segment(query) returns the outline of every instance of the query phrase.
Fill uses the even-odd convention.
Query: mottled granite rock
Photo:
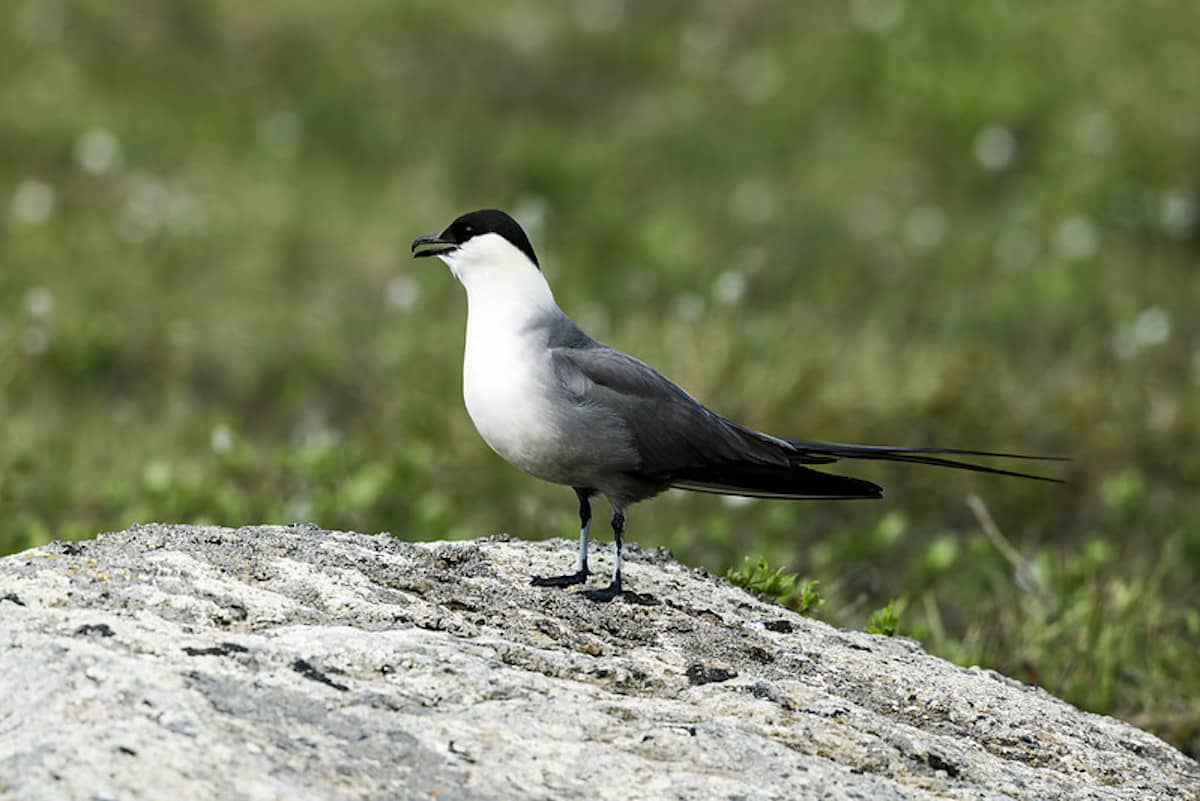
[[[568,568],[575,546],[559,541],[535,543],[506,539],[414,544],[390,538],[299,527],[224,528],[148,525],[78,543],[57,543],[0,560],[0,798],[27,799],[589,799],[1200,799],[1200,766],[1149,734],[1115,720],[1082,712],[1042,692],[986,670],[960,668],[926,654],[911,641],[837,630],[768,604],[659,552],[631,550],[626,577],[647,603],[592,604],[573,591],[532,588],[527,576]]]

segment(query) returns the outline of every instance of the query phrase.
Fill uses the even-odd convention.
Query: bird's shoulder
[[[593,340],[587,343],[578,343],[551,348],[551,359],[562,383],[575,394],[584,394],[590,389],[598,387],[621,395],[656,400],[660,402],[678,401],[699,406],[698,402],[672,381],[644,362],[619,350]]]
[[[788,464],[793,450],[783,441],[739,425],[710,410],[679,386],[649,365],[628,354],[594,340],[581,332],[582,337],[564,337],[550,347],[550,357],[557,380],[579,408],[617,420],[621,429],[631,437],[640,458],[640,469],[651,475],[663,475],[683,467],[718,462],[748,461],[769,464]]]
[[[683,390],[644,362],[592,338],[558,308],[535,323],[543,331],[552,366],[561,384],[573,395],[584,395],[591,387],[599,386],[623,394],[642,395],[648,393],[673,395],[677,393],[687,397]]]

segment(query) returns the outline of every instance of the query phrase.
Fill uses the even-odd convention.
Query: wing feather
[[[618,422],[639,460],[636,471],[640,477],[692,490],[766,497],[880,497],[882,490],[872,482],[808,469],[805,465],[831,464],[843,459],[906,462],[1062,483],[1060,479],[962,461],[958,456],[1060,461],[1065,457],[1039,456],[974,450],[854,445],[778,438],[735,423],[706,408],[679,386],[642,361],[589,339],[551,348],[551,356],[560,385],[577,404],[591,408]]]

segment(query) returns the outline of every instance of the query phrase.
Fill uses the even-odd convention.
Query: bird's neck
[[[485,268],[466,271],[458,277],[467,291],[468,305],[468,336],[501,336],[509,332],[519,332],[528,328],[532,321],[543,318],[557,308],[553,294],[542,273],[535,268],[517,272],[503,268],[489,269]]]

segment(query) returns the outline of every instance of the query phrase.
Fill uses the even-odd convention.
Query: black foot
[[[584,583],[589,575],[588,570],[580,570],[573,574],[554,576],[541,577],[535,576],[531,578],[531,585],[541,587],[566,587]]]
[[[593,601],[602,602],[609,602],[622,595],[621,583],[614,582],[601,589],[594,589],[584,590],[581,594],[586,598]]]
[[[584,590],[580,594],[587,599],[598,602],[610,602],[618,598],[627,603],[646,606],[655,606],[660,604],[660,600],[649,594],[638,593],[630,590],[622,590],[619,584],[611,584],[601,589]]]

